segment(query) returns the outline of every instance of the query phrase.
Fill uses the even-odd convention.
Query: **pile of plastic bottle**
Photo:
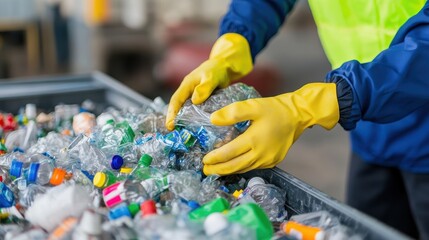
[[[151,106],[143,106],[138,109],[120,109],[108,108],[96,115],[98,108],[92,101],[86,101],[80,105],[57,105],[52,113],[40,113],[34,104],[28,104],[15,116],[9,113],[0,114],[1,141],[0,149],[0,239],[174,239],[331,239],[348,239],[353,235],[332,216],[325,212],[293,216],[288,222],[285,207],[286,194],[284,190],[267,183],[260,177],[245,179],[238,175],[222,177],[216,175],[204,176],[201,171],[202,167],[201,160],[205,153],[228,142],[245,130],[251,123],[245,122],[229,127],[212,126],[209,120],[210,113],[233,102],[259,96],[255,90],[243,84],[237,84],[217,92],[203,104],[195,106],[188,101],[178,114],[175,131],[169,132],[164,127],[165,117],[164,113],[165,105],[156,102]]]

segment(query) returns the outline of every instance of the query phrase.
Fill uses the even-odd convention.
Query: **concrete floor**
[[[349,154],[349,142],[348,133],[338,125],[332,131],[327,131],[320,127],[314,127],[305,131],[296,143],[291,148],[286,158],[279,166],[279,167],[340,201],[344,201],[344,197]],[[269,44],[265,50],[256,61],[267,62],[276,66],[281,72],[283,85],[278,93],[292,91],[297,89],[306,83],[311,82],[323,81],[326,74],[331,68],[325,56],[317,35],[317,31],[313,23],[306,22],[306,28],[299,28],[294,24],[289,23],[309,13],[308,6],[302,5],[296,9],[295,13],[291,16],[290,21]]]

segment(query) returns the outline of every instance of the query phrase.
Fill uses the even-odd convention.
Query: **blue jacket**
[[[341,67],[328,73],[325,81],[337,83],[337,91],[340,108],[340,123],[344,129],[351,130],[352,150],[359,155],[366,161],[386,166],[395,166],[407,171],[429,173],[429,2],[426,3],[422,10],[410,19],[400,28],[388,49],[380,53],[371,63],[361,63],[354,61],[345,62]],[[227,13],[221,22],[220,35],[230,32],[238,33],[244,36],[249,42],[253,59],[265,47],[268,42],[277,32],[284,20],[295,4],[296,0],[233,0]]]

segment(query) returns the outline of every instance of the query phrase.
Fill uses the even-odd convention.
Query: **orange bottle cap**
[[[54,168],[52,175],[50,179],[50,183],[53,185],[60,185],[63,181],[65,177],[66,173],[66,171],[62,169],[58,168]]]

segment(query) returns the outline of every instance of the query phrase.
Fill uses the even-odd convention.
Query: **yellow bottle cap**
[[[94,177],[93,180],[94,187],[95,186],[99,188],[103,187],[103,186],[107,180],[107,177],[105,173],[101,172],[97,172]]]
[[[237,198],[242,194],[243,190],[236,190],[237,191],[234,191],[233,195],[236,199]]]
[[[131,168],[124,167],[120,169],[120,173],[126,174],[130,174],[131,173],[133,169]]]

